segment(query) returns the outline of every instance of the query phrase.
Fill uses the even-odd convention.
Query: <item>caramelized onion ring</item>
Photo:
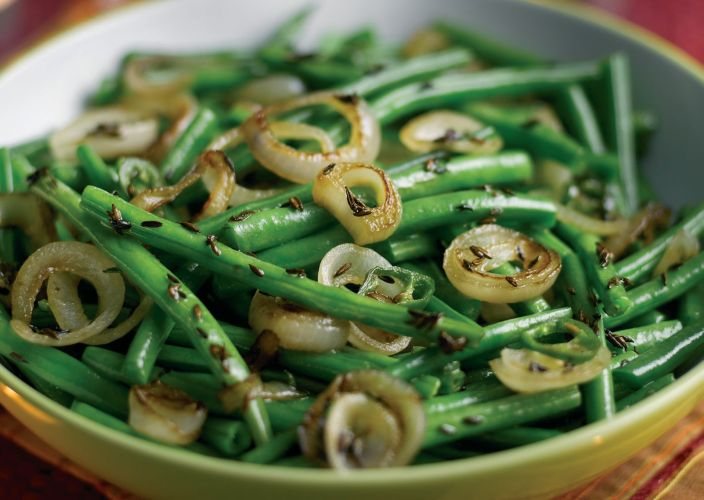
[[[411,386],[397,378],[380,371],[367,370],[353,372],[337,377],[317,399],[308,411],[299,430],[300,444],[304,455],[313,461],[324,461],[334,468],[343,470],[349,469],[399,466],[409,464],[421,446],[425,429],[425,417],[419,395]]]
[[[186,189],[205,176],[212,176],[208,182],[210,186],[210,196],[199,213],[193,218],[196,220],[218,214],[226,209],[235,187],[234,168],[225,154],[221,151],[207,151],[198,157],[196,166],[174,185],[154,188],[145,190],[130,200],[131,203],[151,213],[158,208],[172,201]]]
[[[330,92],[317,92],[279,104],[271,105],[256,112],[242,124],[242,132],[254,157],[266,168],[286,179],[298,183],[306,183],[312,181],[321,170],[332,162],[368,162],[374,160],[378,154],[381,142],[379,124],[364,100],[356,96],[340,96]],[[279,141],[271,128],[270,117],[304,107],[326,104],[342,114],[349,122],[351,127],[349,143],[329,152],[309,152],[299,151]]]
[[[18,272],[12,290],[12,316],[11,325],[14,331],[27,341],[37,344],[57,346],[63,346],[81,342],[104,331],[110,326],[121,310],[124,299],[125,287],[123,278],[117,273],[104,272],[105,269],[114,267],[114,263],[95,247],[85,243],[72,241],[50,243],[40,248],[28,257]],[[34,331],[31,326],[32,314],[36,297],[44,281],[56,272],[65,272],[73,274],[89,282],[96,290],[98,297],[99,313],[93,321],[75,330],[64,332],[47,331],[48,334]],[[56,315],[61,315],[59,310]]]
[[[402,206],[397,189],[384,171],[370,164],[358,163],[341,163],[328,165],[315,179],[312,192],[315,203],[329,211],[351,235],[357,244],[362,245],[383,241],[393,234],[401,221]],[[360,186],[371,187],[375,193],[376,207],[372,208],[367,206],[352,193],[351,188]]]
[[[466,232],[455,238],[445,252],[443,266],[448,278],[456,289],[466,296],[492,303],[511,303],[523,301],[541,296],[553,285],[561,269],[561,261],[559,255],[517,231],[492,224],[477,227]],[[521,262],[523,270],[511,276],[502,276],[488,272],[506,262]]]
[[[27,236],[35,248],[39,247],[57,239],[56,232],[50,208],[43,200],[31,193],[2,193],[0,197],[0,227],[16,226],[20,228]]]

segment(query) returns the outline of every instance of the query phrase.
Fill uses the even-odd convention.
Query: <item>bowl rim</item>
[[[198,469],[207,474],[240,476],[250,481],[264,480],[311,486],[373,486],[399,481],[409,484],[448,479],[459,474],[474,475],[500,467],[506,468],[537,461],[543,462],[561,455],[591,448],[599,442],[604,443],[618,436],[640,420],[644,420],[671,399],[680,400],[694,393],[697,400],[704,400],[704,363],[701,363],[669,386],[631,407],[615,415],[612,419],[593,423],[555,438],[542,442],[480,456],[412,467],[412,475],[405,467],[356,471],[352,474],[341,474],[333,470],[292,468],[284,466],[251,464],[231,459],[205,456],[188,451],[163,445],[123,433],[93,421],[72,411],[39,392],[0,364],[0,392],[11,398],[22,398],[47,414],[110,443],[159,461]],[[552,0],[521,0],[536,7],[574,18],[623,36],[637,43],[648,47],[673,62],[704,85],[704,66],[691,56],[658,35],[588,5],[559,4]],[[14,68],[38,51],[59,39],[73,34],[111,16],[132,12],[148,6],[151,2],[136,1],[115,8],[79,23],[42,36],[0,65],[0,80]]]

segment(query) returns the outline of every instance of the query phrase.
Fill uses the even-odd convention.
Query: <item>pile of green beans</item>
[[[464,458],[549,440],[579,426],[609,419],[670,384],[704,359],[704,253],[697,248],[657,277],[653,271],[684,235],[701,242],[704,231],[704,204],[683,209],[667,227],[649,227],[632,238],[625,254],[615,259],[605,246],[609,238],[560,217],[560,204],[596,219],[633,219],[654,198],[637,165],[658,122],[648,111],[634,110],[628,58],[621,53],[596,61],[554,63],[441,20],[427,28],[438,46],[391,45],[379,40],[371,28],[326,37],[314,54],[298,54],[295,45],[311,11],[306,9],[282,24],[258,50],[179,56],[166,60],[191,72],[182,89],[196,103],[187,122],[172,130],[173,116],[160,116],[161,134],[170,129],[171,138],[135,156],[103,157],[89,143],[76,144],[75,160],[56,159],[48,137],[0,150],[0,357],[40,393],[83,416],[124,434],[148,439],[129,424],[129,388],[157,381],[182,391],[209,411],[197,441],[182,447],[189,452],[260,464],[318,468],[319,462],[305,459],[298,427],[313,417],[316,399],[349,372],[374,371],[405,381],[418,395],[426,425],[413,465]],[[130,201],[136,187],[172,186],[185,177],[214,138],[248,119],[254,108],[237,97],[245,86],[255,87],[261,78],[285,74],[309,91],[327,90],[350,102],[363,99],[382,129],[382,151],[375,161],[398,191],[403,213],[392,237],[367,245],[396,266],[428,277],[430,292],[411,306],[321,284],[316,278],[321,259],[332,249],[354,239],[332,214],[314,202],[313,183],[296,185],[271,177],[241,142],[225,149],[237,183],[274,188],[273,194],[230,205],[202,220],[192,220],[209,196],[204,182],[196,182],[176,201],[149,213]],[[3,210],[18,193],[31,193],[53,209],[53,231],[61,241],[89,241],[108,256],[129,285],[120,318],[127,317],[143,294],[155,304],[126,338],[103,346],[46,347],[23,340],[11,327],[14,275],[36,248]],[[544,295],[498,307],[459,293],[443,269],[443,254],[455,237],[487,223],[518,230],[560,257],[561,269],[554,286]],[[249,306],[256,291],[332,317],[411,338],[408,348],[393,355],[347,346],[326,352],[304,352],[276,345],[275,353],[263,353],[263,339],[249,326]],[[530,393],[513,392],[489,367],[504,349],[529,348],[528,335],[549,343],[568,342],[565,321],[574,319],[587,323],[611,358],[608,365],[589,381]],[[410,151],[395,138],[409,119],[440,108],[471,117],[502,139],[502,149],[490,153],[454,152],[439,138],[430,152]],[[132,98],[124,68],[152,53],[127,54],[117,73],[104,81],[89,101],[96,106],[118,106]],[[339,114],[315,108],[286,113],[282,119],[316,126],[340,146],[350,132]],[[223,390],[242,387],[256,377],[263,387],[285,387],[285,399],[257,392],[234,410],[222,397]],[[42,297],[33,314],[32,327],[61,336],[54,315]],[[509,280],[525,263],[508,261],[491,272]],[[89,317],[101,312],[93,293],[78,289]],[[565,177],[561,184],[540,181],[550,161]],[[288,145],[308,152],[317,146],[307,141],[291,141]],[[354,195],[367,202],[373,198],[363,192]],[[552,121],[537,114],[546,109]]]

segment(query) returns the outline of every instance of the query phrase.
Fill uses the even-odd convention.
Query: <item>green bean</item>
[[[657,264],[674,237],[679,231],[683,230],[696,237],[700,237],[704,231],[704,204],[700,204],[679,222],[671,227],[657,238],[653,242],[634,253],[620,260],[616,265],[617,274],[634,282],[652,273]]]
[[[460,157],[441,163],[431,163],[406,170],[392,177],[404,202],[442,193],[480,186],[489,182],[496,183],[510,183],[524,181],[532,176],[532,164],[530,158],[523,153],[510,152],[482,157]],[[326,210],[311,203],[305,203],[300,210],[290,207],[273,208],[250,214],[243,219],[229,222],[219,234],[224,243],[245,252],[250,251],[256,252],[302,238],[332,224],[335,220]],[[409,211],[408,204],[404,204],[404,211]]]
[[[106,379],[80,361],[58,349],[36,345],[26,342],[14,333],[10,326],[9,319],[4,309],[0,306],[0,353],[7,358],[24,364],[33,371],[35,375],[52,382],[56,387],[70,394],[76,398],[87,402],[114,415],[123,416],[127,415],[127,389],[121,385]]]
[[[660,278],[656,278],[630,290],[627,295],[634,305],[627,313],[616,316],[610,316],[605,319],[605,327],[610,328],[621,325],[651,309],[656,308],[680,296],[704,279],[704,251],[686,262],[675,270],[667,272],[667,284]]]
[[[161,366],[176,369],[181,371],[208,372],[208,366],[202,357],[198,356],[192,348],[167,345],[164,345],[158,354],[157,363]]]
[[[67,392],[58,387],[53,383],[46,379],[36,374],[32,367],[29,366],[19,360],[14,360],[11,358],[14,366],[27,380],[33,387],[46,396],[65,407],[69,407],[73,400],[73,396]]]
[[[75,190],[80,192],[89,183],[87,178],[83,169],[76,165],[53,162],[49,168],[49,173],[53,177]]]
[[[252,442],[252,438],[246,426],[242,421],[236,420],[213,417],[208,417],[203,427],[199,439],[213,448],[225,456],[232,457],[238,456],[243,452],[251,447]]]
[[[652,112],[644,110],[633,110],[632,121],[634,131],[636,156],[639,157],[645,154],[651,142],[652,138],[658,127],[658,119]]]
[[[464,387],[465,373],[461,368],[460,362],[455,361],[449,363],[443,367],[442,371],[437,374],[440,381],[440,386],[437,393],[440,395],[445,395],[455,393],[459,391]]]
[[[132,385],[130,380],[125,377],[122,371],[122,367],[125,357],[121,354],[101,347],[93,346],[87,346],[84,351],[81,357],[81,361],[107,379],[127,385]],[[153,380],[158,374],[158,370],[153,370],[146,382]]]
[[[454,360],[463,361],[490,353],[516,342],[520,339],[523,332],[541,325],[547,329],[554,327],[560,321],[571,317],[572,313],[570,307],[552,310],[488,325],[484,329],[484,337],[474,349],[466,349],[446,355],[438,346],[429,347],[424,350],[409,355],[396,364],[385,369],[391,374],[400,378],[407,379],[425,373],[440,369],[447,363]]]
[[[231,417],[231,412],[226,411],[218,395],[222,387],[212,375],[208,373],[166,371],[159,376],[159,380],[165,384],[178,389],[189,395],[192,399],[201,403],[208,409],[208,413],[225,417]]]
[[[606,113],[605,134],[609,146],[617,152],[620,166],[619,177],[619,183],[626,202],[624,215],[629,216],[635,213],[640,205],[638,197],[637,167],[635,157],[634,132],[632,121],[631,81],[628,57],[624,54],[616,54],[609,57],[602,67],[602,81]]]
[[[524,316],[538,313],[546,311],[551,308],[547,301],[541,297],[538,297],[524,301],[510,304],[510,306],[518,316]],[[519,271],[519,266],[516,266],[509,262],[507,262],[491,270],[492,273],[500,275],[511,275]]]
[[[651,309],[631,319],[624,324],[625,327],[630,328],[640,327],[662,322],[668,320],[667,315],[660,311],[656,309]]]
[[[265,464],[273,462],[277,460],[287,453],[293,447],[297,444],[298,440],[297,431],[293,429],[281,433],[274,436],[269,442],[259,446],[241,455],[238,460],[250,463]]]
[[[482,330],[479,326],[433,316],[397,305],[383,303],[370,298],[350,293],[348,290],[322,285],[312,280],[288,273],[283,268],[223,246],[218,247],[204,235],[194,233],[173,222],[157,217],[99,189],[88,186],[83,194],[82,207],[98,220],[104,219],[106,211],[114,204],[131,224],[130,235],[148,243],[154,247],[200,263],[215,273],[225,275],[270,294],[288,299],[302,306],[332,314],[342,319],[358,321],[403,335],[426,337],[436,335],[441,331],[466,337],[471,345],[482,337]],[[160,228],[144,227],[140,224],[146,220],[155,220],[161,223]],[[527,205],[542,208],[549,204],[530,200]]]
[[[510,108],[505,108],[485,103],[471,103],[464,107],[468,113],[485,123],[494,127],[509,146],[524,149],[534,156],[552,159],[566,165],[576,174],[583,174],[588,168],[597,175],[606,179],[611,179],[618,175],[618,162],[616,157],[606,154],[596,155],[568,136],[545,125],[524,120],[521,115],[515,116],[515,112]]]
[[[580,257],[587,277],[597,296],[603,302],[605,311],[610,315],[624,315],[634,304],[626,292],[623,281],[619,279],[615,266],[611,261],[611,257],[607,249],[603,248],[598,237],[582,232],[567,224],[558,223],[556,227],[558,234],[565,239]]]
[[[176,448],[180,448],[180,446],[171,445],[159,441],[153,440],[139,433],[122,420],[102,411],[94,406],[85,402],[75,400],[71,406],[71,410],[80,415],[111,429],[145,439],[161,445]],[[197,453],[210,456],[218,456],[215,452],[208,447],[196,442],[185,446],[184,448]]]
[[[179,279],[174,277],[149,251],[135,241],[107,230],[80,209],[78,195],[54,179],[42,178],[35,186],[35,191],[64,214],[72,223],[90,237],[92,241],[112,259],[125,275],[175,321],[187,325],[193,344],[208,362],[210,370],[224,384],[230,386],[244,381],[249,375],[249,369],[218,323],[202,302]],[[270,434],[261,402],[255,399],[244,414],[256,443],[265,442]],[[200,314],[194,314],[194,308],[200,309]],[[103,213],[111,211],[109,206]]]
[[[281,63],[285,58],[289,56],[296,38],[305,24],[313,10],[311,5],[300,10],[295,14],[284,21],[274,32],[258,51],[258,55],[265,61],[271,64]]]
[[[428,414],[432,414],[455,411],[476,404],[491,401],[510,396],[514,393],[500,382],[493,376],[477,383],[471,384],[464,390],[449,394],[438,396],[424,401],[424,411]]]
[[[393,237],[373,245],[372,248],[383,256],[393,264],[397,264],[424,257],[430,256],[436,253],[438,248],[436,239],[424,233],[415,233],[407,236]]]
[[[352,66],[347,63],[325,60],[313,60],[309,61],[303,61],[297,65],[296,69],[306,82],[311,83],[314,88],[325,88],[339,86],[343,86],[357,80],[363,76],[363,71],[359,67]]]
[[[620,399],[616,403],[616,409],[620,412],[630,407],[662,389],[675,381],[675,377],[670,373],[654,380],[626,396]]]
[[[455,48],[420,56],[388,66],[375,73],[365,76],[353,82],[335,89],[341,93],[362,95],[366,97],[396,87],[414,82],[422,81],[448,70],[467,65],[473,60],[472,54],[466,50]]]
[[[81,168],[89,184],[98,186],[107,190],[112,190],[118,185],[116,172],[110,168],[96,152],[90,146],[82,144],[78,146],[76,153]]]
[[[646,384],[673,371],[691,355],[704,349],[704,321],[699,321],[688,326],[643,353],[623,367],[613,370],[614,380],[621,381],[636,389],[642,387]]]
[[[238,349],[244,352],[248,351],[255,341],[255,334],[249,329],[233,325],[220,321],[221,327],[230,340]],[[173,345],[189,347],[192,345],[188,335],[184,329],[180,325],[176,325],[168,337],[168,343]]]
[[[702,304],[704,304],[704,283],[700,283],[681,297],[678,307],[678,317],[685,326],[698,321],[703,318]]]
[[[494,64],[502,66],[534,66],[548,62],[530,53],[503,44],[490,38],[463,28],[442,22],[435,25],[436,29],[450,38],[454,43],[470,48],[482,59]],[[567,120],[568,129],[572,131],[576,138],[593,153],[602,154],[605,150],[600,129],[591,105],[582,87],[574,84],[559,90],[556,94],[558,106],[564,110],[564,116]]]
[[[314,402],[314,398],[305,398],[286,401],[267,401],[266,406],[268,411],[271,416],[272,426],[276,433],[293,429],[302,423],[305,414]]]
[[[422,85],[414,84],[405,85],[383,95],[372,102],[372,109],[381,124],[385,125],[396,120],[429,108],[448,105],[458,101],[486,99],[491,97],[508,96],[519,96],[531,93],[544,93],[554,91],[573,83],[593,80],[599,76],[599,65],[592,63],[574,63],[542,68],[514,69],[501,69],[489,70],[477,73],[443,75],[428,81]]]
[[[644,352],[680,331],[683,325],[677,320],[670,320],[643,326],[620,330],[611,334],[617,338],[620,337],[625,341],[627,347],[624,349],[640,353]],[[618,353],[623,352],[624,348],[609,343],[608,345],[613,353]]]
[[[428,412],[425,437],[422,446],[425,448],[483,434],[487,432],[508,428],[564,414],[579,407],[581,403],[580,393],[574,386],[561,389],[533,394],[515,395],[492,401],[472,404],[448,411]]]
[[[176,183],[184,176],[194,163],[197,157],[206,147],[217,131],[217,118],[214,112],[207,108],[201,108],[195,115],[187,127],[178,138],[161,163],[160,170],[165,179],[171,183]]]
[[[129,346],[122,369],[123,374],[133,384],[145,384],[150,378],[159,353],[170,334],[175,324],[172,318],[158,307],[153,307],[141,322]],[[180,266],[175,274],[192,290],[198,290],[207,277],[200,266]]]
[[[611,418],[616,412],[616,408],[613,379],[611,369],[609,366],[603,370],[593,379],[579,386],[582,394],[585,417],[588,424],[589,423]],[[596,323],[596,333],[602,346],[606,346],[606,339],[604,327],[603,317],[600,315]]]
[[[542,199],[525,195],[507,196],[495,196],[484,191],[460,191],[457,192],[417,199],[404,204],[401,222],[395,234],[402,235],[444,226],[468,222],[475,222],[490,217],[497,219],[500,224],[531,224],[541,228],[553,226],[555,218],[554,205]],[[276,247],[264,251],[259,254],[260,259],[277,264],[285,264],[291,267],[307,267],[319,261],[332,248],[342,243],[350,242],[351,238],[345,229],[340,226],[332,226],[331,228],[310,236]]]
[[[0,261],[11,263],[17,261],[17,241],[20,235],[16,228],[8,227],[0,228]],[[5,148],[0,148],[0,193],[11,193],[15,191],[13,172],[13,163],[9,149]]]

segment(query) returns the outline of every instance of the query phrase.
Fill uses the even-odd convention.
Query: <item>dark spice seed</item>
[[[111,267],[109,268],[103,269],[102,273],[119,273],[121,272],[119,268],[117,267]]]
[[[467,425],[479,425],[483,423],[484,419],[485,418],[479,415],[470,415],[463,418],[462,422]]]
[[[445,424],[441,424],[438,428],[439,432],[446,435],[451,435],[455,434],[457,430],[455,426],[447,423],[443,423]]]
[[[206,237],[206,245],[208,245],[216,256],[220,256],[222,252],[221,251],[217,245],[217,238],[215,235],[211,234]]]
[[[334,278],[338,277],[342,275],[349,270],[352,266],[352,264],[348,262],[340,266],[335,272],[333,276]]]
[[[286,269],[286,273],[292,275],[303,278],[306,277],[306,273],[304,269],[298,268],[289,268],[291,269]]]
[[[470,249],[472,253],[476,256],[480,258],[492,259],[492,256],[483,248],[479,246],[475,245],[470,245]]]
[[[500,189],[503,193],[509,196],[515,196],[515,192],[511,189],[507,187],[504,187]]]
[[[467,343],[467,339],[464,337],[456,337],[449,334],[443,330],[440,333],[438,339],[438,345],[442,351],[446,354],[451,354],[462,350],[466,347]]]
[[[322,171],[323,175],[328,175],[334,169],[336,165],[335,163],[330,163],[332,164],[328,164]]]
[[[382,281],[389,284],[393,284],[395,283],[395,279],[393,277],[384,275],[379,275],[378,278]]]
[[[148,220],[147,221],[143,221],[140,225],[143,227],[148,228],[158,228],[162,226],[162,223],[158,221],[154,221]]]
[[[221,361],[225,359],[227,357],[226,352],[223,346],[215,344],[214,344],[210,346],[209,350],[212,356],[217,359]]]
[[[208,337],[208,336],[207,332],[203,329],[197,326],[196,331],[202,338],[207,339]]]
[[[335,98],[341,102],[345,103],[346,104],[356,105],[359,101],[359,95],[355,93],[350,93],[352,94],[341,94],[335,95]]]
[[[503,208],[499,207],[495,207],[490,210],[490,215],[494,216],[498,216],[502,214],[503,212]]]
[[[535,373],[540,373],[548,371],[547,370],[547,368],[540,364],[534,361],[532,361],[529,365],[528,370]]]
[[[519,245],[517,245],[516,249],[516,253],[519,259],[519,260],[523,261],[525,260],[525,256],[523,252],[522,247]]]
[[[32,173],[27,176],[26,180],[29,186],[31,186],[37,182],[40,179],[49,173],[48,167],[43,167],[36,170]]]
[[[539,120],[535,118],[531,118],[523,123],[521,125],[522,128],[531,129],[535,127],[540,124]]]
[[[231,222],[240,222],[245,220],[250,216],[257,212],[253,211],[255,210],[245,210],[235,215],[230,217],[229,220]]]
[[[106,212],[108,216],[112,229],[118,234],[122,235],[126,231],[131,230],[132,224],[128,221],[123,218],[121,212],[113,203],[110,210]]]
[[[176,283],[172,284],[167,287],[167,291],[169,295],[174,301],[178,301],[185,297],[185,294],[180,290],[181,285]]]
[[[175,276],[174,275],[169,273],[168,275],[167,273],[167,279],[173,283],[179,283],[179,279]]]
[[[17,361],[24,363],[26,363],[28,362],[25,357],[18,353],[14,351],[12,351],[9,356]]]
[[[303,209],[303,204],[299,197],[290,197],[285,205],[285,206],[289,206],[295,210],[298,211],[302,211]]]
[[[519,285],[518,281],[513,277],[511,276],[505,276],[505,280],[512,286],[514,287],[518,287]]]
[[[528,265],[528,269],[532,269],[538,262],[539,260],[539,256],[537,256],[533,259],[532,259]]]
[[[257,267],[252,264],[250,264],[249,267],[250,271],[258,277],[263,277],[265,273],[264,272],[263,270]]]
[[[443,315],[440,313],[431,313],[424,311],[409,309],[408,313],[411,318],[406,322],[419,329],[429,329],[435,326]]]
[[[605,269],[611,263],[613,259],[613,254],[605,246],[598,242],[596,248],[596,253],[599,260],[600,266]]]
[[[576,295],[576,289],[573,287],[567,287],[567,289],[566,289],[569,294],[573,296]]]
[[[474,211],[474,207],[470,204],[468,203],[464,203],[456,206],[455,209],[459,211],[467,211],[471,212]]]
[[[200,231],[198,227],[194,224],[190,222],[181,222],[180,225],[184,228],[190,231],[195,233],[199,233]]]
[[[193,308],[192,312],[197,321],[201,321],[202,319],[203,314],[200,305],[196,304]]]
[[[419,90],[421,91],[425,91],[430,90],[434,88],[434,85],[432,81],[423,81],[419,86]]]
[[[345,186],[344,188],[347,202],[354,216],[359,217],[366,216],[372,213],[372,209],[368,207],[365,203],[355,196],[349,188]]]
[[[478,224],[481,225],[495,224],[497,220],[494,216],[488,216],[483,218],[478,221]]]

